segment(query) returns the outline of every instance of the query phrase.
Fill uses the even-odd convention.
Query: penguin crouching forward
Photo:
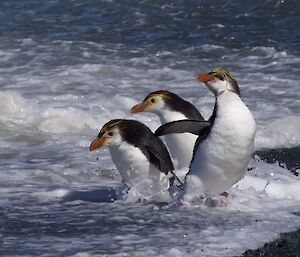
[[[195,106],[190,103],[191,102],[186,101],[177,95],[169,91],[164,90],[160,90],[148,94],[142,102],[132,107],[131,111],[132,113],[145,112],[150,112],[154,113],[158,115],[162,124],[178,120],[190,119],[195,120],[204,120],[202,116]],[[192,158],[194,145],[197,138],[197,136],[189,133],[185,133],[183,134],[176,134],[166,135],[165,137],[168,148],[173,159],[177,161],[178,168],[188,167],[190,164]]]
[[[105,124],[100,131],[96,139],[94,139],[90,145],[90,152],[105,145],[108,146],[112,159],[122,178],[123,182],[127,184],[129,187],[133,187],[144,181],[150,181],[151,192],[155,192],[156,193],[166,188],[165,183],[162,183],[161,176],[169,179],[171,185],[174,181],[177,186],[182,188],[182,184],[173,171],[173,165],[167,149],[161,140],[153,134],[149,128],[140,122],[134,120],[114,119]]]
[[[254,148],[255,126],[255,121],[251,113],[240,97],[240,93],[238,85],[235,79],[227,71],[221,70],[214,70],[210,72],[198,74],[197,79],[205,83],[208,88],[213,92],[216,98],[216,102],[213,114],[209,121],[210,125],[197,121],[179,121],[163,125],[154,133],[159,136],[169,133],[177,133],[188,132],[198,134],[198,138],[195,145],[193,157],[190,167],[185,179],[183,201],[189,203],[196,199],[209,197],[223,193],[235,184],[243,177],[245,173]]]

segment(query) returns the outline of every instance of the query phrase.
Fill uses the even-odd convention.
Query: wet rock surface
[[[300,229],[292,232],[286,233],[282,233],[279,238],[271,242],[264,244],[264,246],[258,249],[254,250],[248,250],[241,256],[246,257],[300,257]],[[293,147],[295,148],[273,149],[266,149],[255,152],[261,159],[269,163],[273,163],[278,162],[280,166],[287,167],[295,176],[299,176],[300,162],[300,147]],[[295,214],[300,215],[300,212]],[[300,187],[299,192],[300,194]]]
[[[259,257],[257,256],[264,257],[299,257],[300,255],[300,230],[297,230],[297,231],[286,233],[281,234],[280,238],[272,242],[268,243],[267,243],[262,247],[256,250],[248,250],[241,256],[246,257]]]
[[[263,160],[269,163],[273,163],[278,162],[280,166],[285,167],[290,170],[293,174],[297,176],[299,175],[300,167],[300,147],[296,147],[292,148],[288,148],[270,149],[266,149],[260,150],[254,153],[258,156]]]

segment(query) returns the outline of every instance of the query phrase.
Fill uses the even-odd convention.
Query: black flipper
[[[173,164],[167,149],[163,143],[160,139],[153,135],[153,137],[151,137],[151,140],[147,140],[146,145],[147,143],[147,148],[150,159],[150,162],[162,172],[167,175],[169,175],[168,177],[171,185],[172,185],[176,179],[176,181],[175,185],[182,189],[183,189],[183,184],[173,171],[174,169]]]
[[[162,141],[159,137],[155,136],[149,128],[143,124],[137,121],[133,120],[123,120],[123,123],[126,125],[125,128],[121,129],[121,133],[124,140],[133,145],[139,148],[148,159],[152,165],[153,165],[159,170],[163,173],[166,174],[170,181],[170,184],[176,180],[182,189],[183,185],[182,183],[173,172],[174,168],[171,158],[168,151],[166,147]],[[129,127],[131,129],[125,129]]]
[[[173,175],[171,176],[173,177],[169,178],[170,184],[171,187],[175,182],[175,185],[181,189],[182,191],[184,188],[183,182],[177,177],[177,175],[172,171],[169,172]],[[176,183],[175,181],[176,179]]]
[[[179,121],[175,121],[168,123],[167,123],[161,126],[155,131],[155,135],[158,136],[175,133],[191,133],[197,135],[201,135],[201,132],[206,129],[210,127],[210,122],[208,121],[188,120],[177,120]]]

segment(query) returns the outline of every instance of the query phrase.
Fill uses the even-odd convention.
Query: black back
[[[166,96],[164,99],[165,102],[170,108],[172,110],[183,113],[187,118],[187,119],[196,120],[204,120],[203,116],[201,114],[195,106],[189,102],[183,99],[177,95],[169,91],[167,91]]]
[[[212,115],[211,116],[208,121],[209,121],[210,125],[210,126],[204,128],[199,135],[196,141],[194,146],[193,153],[192,162],[194,158],[195,152],[198,148],[201,143],[207,138],[211,130],[215,120],[217,113],[217,99],[216,99]]]
[[[156,167],[162,172],[166,174],[174,169],[173,164],[168,151],[161,139],[154,135],[150,129],[146,126],[140,122],[133,120],[122,120],[122,126],[119,127],[122,138],[129,143],[139,148],[147,158],[150,162],[152,164]]]

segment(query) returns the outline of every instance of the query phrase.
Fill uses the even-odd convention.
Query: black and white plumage
[[[223,193],[236,183],[243,177],[245,173],[254,148],[255,126],[255,121],[251,113],[240,97],[240,93],[238,85],[235,79],[227,72],[223,70],[214,70],[211,72],[198,74],[197,79],[205,83],[209,89],[213,92],[216,98],[216,102],[213,114],[208,123],[196,121],[180,121],[161,126],[156,132],[157,136],[172,133],[188,131],[199,135],[195,147],[192,161],[184,183],[184,189],[183,202],[192,202],[193,200],[203,196],[207,197]]]
[[[143,124],[134,120],[116,119],[110,121],[103,126],[96,139],[94,139],[90,145],[90,152],[104,145],[108,146],[112,160],[116,166],[124,182],[131,187],[140,182],[146,179],[151,180],[151,186],[159,191],[162,185],[161,180],[161,174],[170,179],[171,185],[174,180],[178,186],[182,186],[182,184],[173,172],[173,165],[167,149],[161,140],[151,132],[149,128]]]
[[[148,94],[142,102],[132,107],[131,111],[132,113],[143,112],[145,111],[154,113],[158,115],[162,124],[168,123],[173,121],[186,119],[199,120],[201,121],[204,120],[201,114],[194,105],[178,96],[178,95],[166,90],[160,90]],[[190,163],[192,158],[194,145],[197,138],[197,136],[187,133],[182,134],[170,134],[165,136],[166,142],[172,158],[176,160],[179,168],[188,167]]]

